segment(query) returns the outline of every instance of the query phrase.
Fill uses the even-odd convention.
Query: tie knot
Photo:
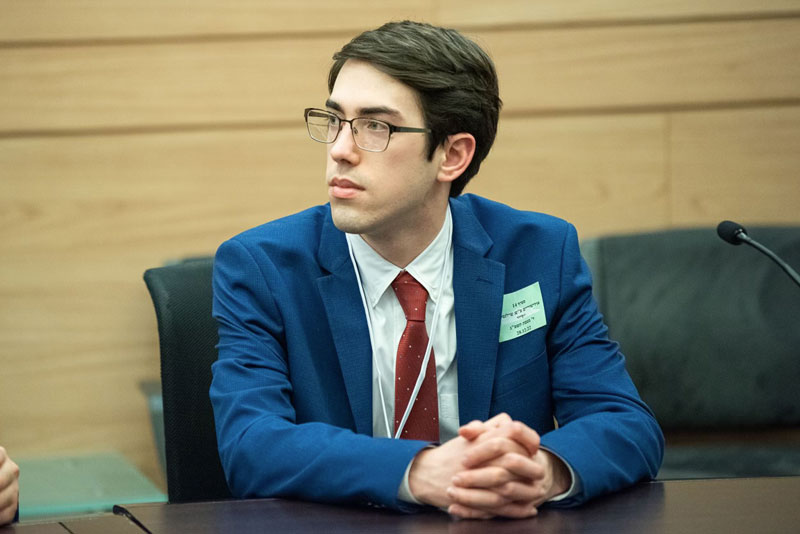
[[[403,270],[392,283],[392,287],[405,314],[407,321],[425,321],[425,313],[428,294],[426,289],[412,276],[407,272]]]

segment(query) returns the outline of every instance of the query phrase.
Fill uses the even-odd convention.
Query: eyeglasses
[[[328,144],[334,143],[338,137],[344,123],[350,123],[352,136],[356,145],[363,150],[371,152],[381,152],[387,149],[392,134],[397,132],[428,133],[430,129],[396,126],[381,120],[363,117],[354,118],[349,120],[340,118],[335,114],[324,110],[313,108],[306,108],[304,114],[309,136],[315,141]]]

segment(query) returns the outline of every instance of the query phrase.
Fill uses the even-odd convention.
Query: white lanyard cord
[[[349,253],[356,277],[362,302],[366,316],[372,357],[372,361],[375,357],[375,349],[373,332],[370,309],[367,302],[356,260],[354,254],[350,235],[346,234],[348,249]],[[383,418],[386,428],[386,436],[392,436],[384,400],[384,395],[382,387],[382,379],[380,371],[380,365],[374,364],[378,374],[378,389],[381,402],[380,402]]]
[[[432,350],[434,336],[438,325],[438,308],[440,304],[450,255],[450,250],[452,239],[452,230],[448,236],[448,240],[445,257],[441,271],[440,280],[428,344],[426,348],[425,355],[415,386],[397,430],[394,436],[395,439],[399,439],[418,395],[425,377],[427,367]],[[374,337],[370,311],[350,239],[350,235],[347,235],[348,250],[354,269],[366,317],[373,360],[375,357]],[[378,376],[378,385],[381,408],[387,436],[392,436],[390,421],[386,412],[386,404],[382,384],[380,366],[376,362],[375,366]]]

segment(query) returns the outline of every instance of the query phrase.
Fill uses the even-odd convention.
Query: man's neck
[[[430,224],[422,225],[402,233],[394,233],[385,237],[379,234],[361,235],[365,242],[383,258],[403,270],[407,266],[429,246],[440,232],[444,223],[447,210],[446,204],[443,210],[431,215]]]

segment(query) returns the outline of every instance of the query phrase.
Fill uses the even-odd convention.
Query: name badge
[[[539,281],[529,286],[503,296],[502,311],[499,341],[504,342],[521,336],[546,325],[546,318]]]

